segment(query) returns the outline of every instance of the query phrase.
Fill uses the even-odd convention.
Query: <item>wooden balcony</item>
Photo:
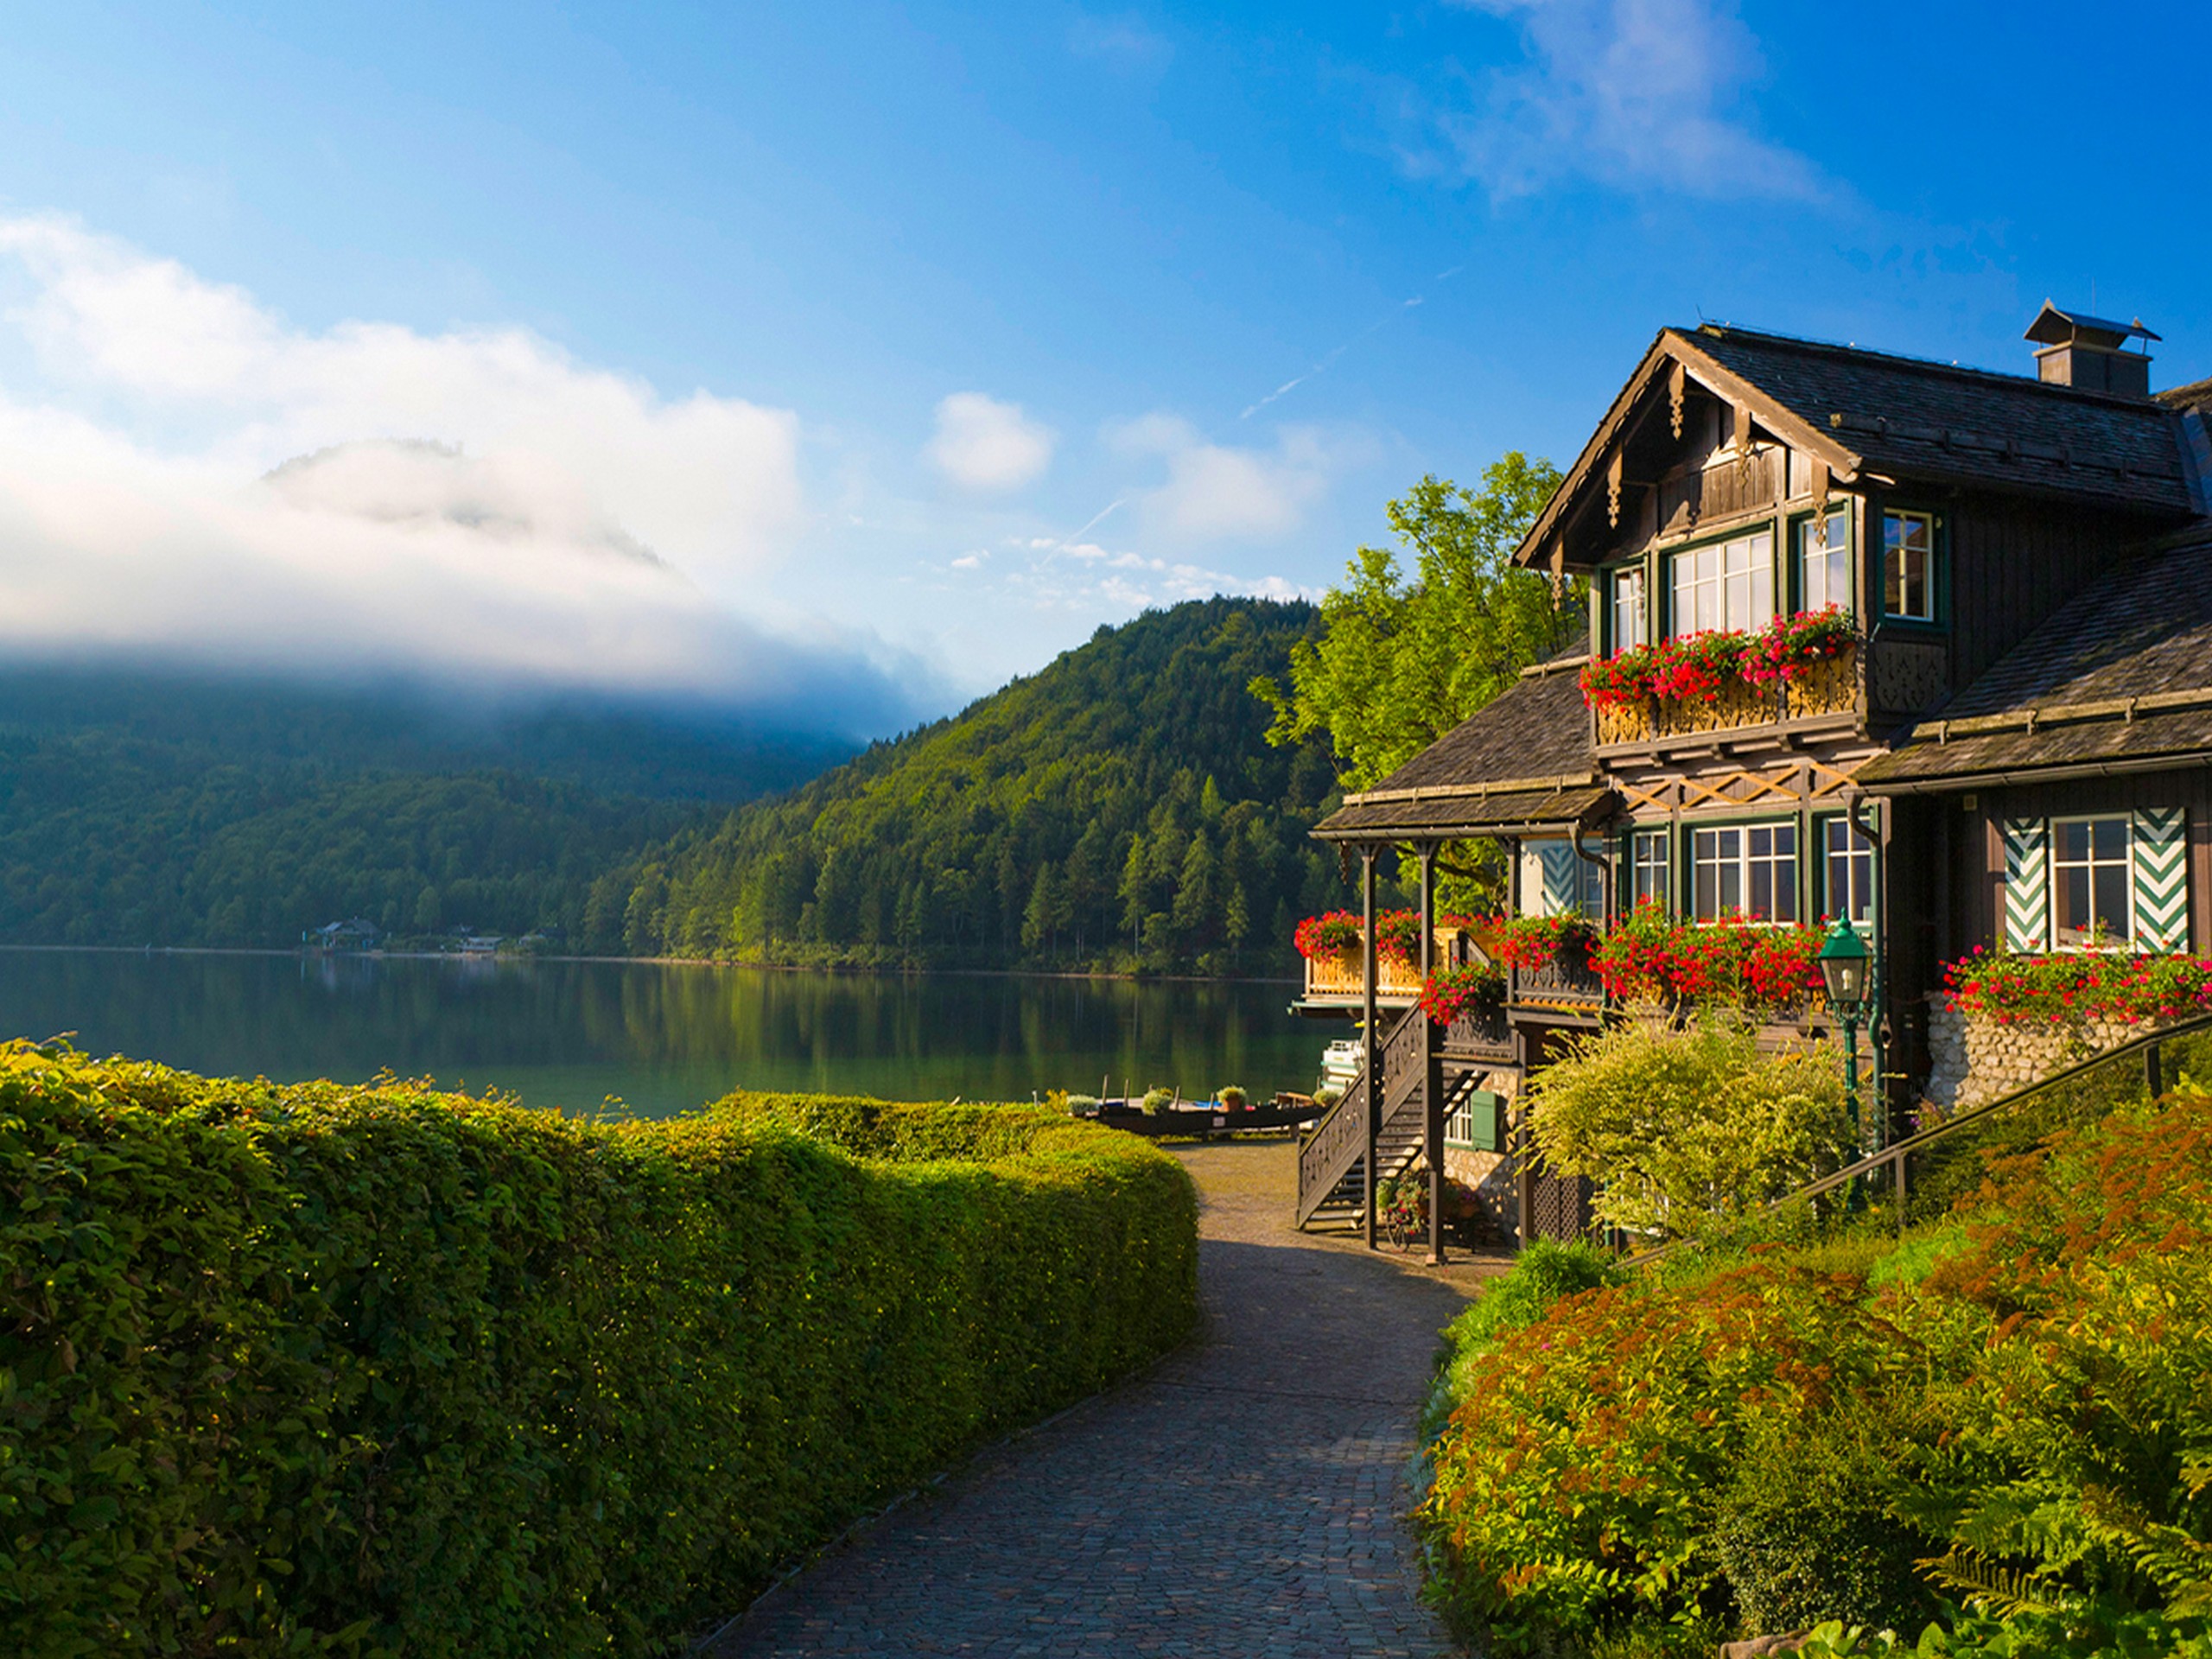
[[[1594,741],[1599,747],[1618,747],[1859,712],[1859,647],[1855,644],[1840,657],[1814,665],[1806,677],[1795,683],[1760,687],[1738,681],[1731,683],[1710,702],[1677,702],[1656,699],[1594,709]]]
[[[1357,1008],[1363,1004],[1364,988],[1361,952],[1354,950],[1334,956],[1306,960],[1302,1007]],[[1408,963],[1389,954],[1379,954],[1376,998],[1379,1006],[1402,1008],[1419,1001],[1423,980],[1418,964]],[[1457,927],[1435,931],[1434,955],[1439,965],[1455,964],[1465,958],[1465,931]]]

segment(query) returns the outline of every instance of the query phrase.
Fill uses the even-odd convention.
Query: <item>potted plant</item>
[[[1219,1105],[1226,1111],[1241,1111],[1247,1108],[1247,1092],[1241,1085],[1231,1084],[1221,1087],[1217,1091],[1217,1096]]]

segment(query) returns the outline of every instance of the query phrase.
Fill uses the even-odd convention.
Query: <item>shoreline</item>
[[[545,953],[527,955],[420,950],[321,951],[302,948],[82,944],[35,944],[0,943],[0,953],[106,954],[139,957],[156,956],[246,957],[312,960],[411,961],[505,963],[556,963],[691,968],[879,978],[976,977],[1163,984],[1299,986],[1303,982],[1295,977],[1278,976],[1147,975],[982,968],[867,968],[665,957],[641,957]]]

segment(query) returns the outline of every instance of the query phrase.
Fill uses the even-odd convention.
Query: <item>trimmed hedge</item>
[[[746,1601],[781,1563],[970,1445],[1091,1391],[1185,1339],[1196,1316],[1195,1202],[1180,1166],[1140,1140],[1027,1107],[942,1109],[740,1096],[676,1122],[601,1125],[389,1081],[365,1089],[220,1081],[16,1045],[0,1056],[0,1649],[42,1656],[136,1652],[536,1655],[662,1652]]]

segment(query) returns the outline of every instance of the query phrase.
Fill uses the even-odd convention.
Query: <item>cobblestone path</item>
[[[1147,1374],[991,1450],[771,1594],[710,1650],[720,1659],[808,1655],[1194,1656],[1291,1659],[1446,1655],[1452,1649],[1418,1599],[1412,1546],[1399,1519],[1410,1506],[1411,1422],[1429,1379],[1438,1332],[1503,1258],[1430,1272],[1338,1242],[1306,1239],[1288,1229],[1295,1152],[1278,1142],[1195,1147],[1182,1154],[1201,1186],[1204,1337]]]

